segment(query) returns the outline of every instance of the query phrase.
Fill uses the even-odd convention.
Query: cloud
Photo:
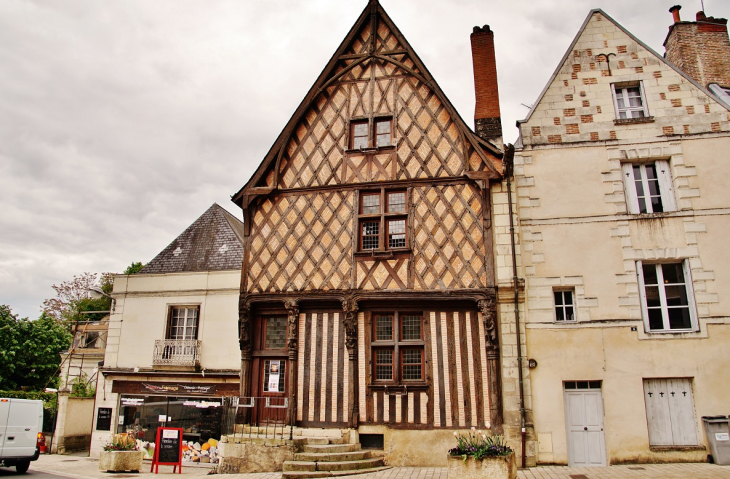
[[[306,2],[270,1],[136,0],[68,0],[40,1],[18,0],[0,2],[0,212],[0,303],[6,303],[23,316],[37,317],[41,300],[53,296],[52,286],[83,272],[121,271],[133,261],[148,262],[214,202],[241,216],[229,199],[248,179],[364,7],[367,1],[322,0]],[[381,0],[384,6],[466,121],[472,123],[474,95],[469,39],[473,25],[490,24],[495,33],[504,132],[507,141],[516,140],[515,121],[528,112],[521,104],[534,102],[590,9],[597,6],[584,0],[515,0],[508,2],[476,0]],[[671,19],[665,1],[615,0],[605,11],[659,51]],[[709,15],[729,17],[730,7],[716,0],[706,2]]]

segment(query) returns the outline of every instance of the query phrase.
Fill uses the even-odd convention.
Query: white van
[[[43,402],[39,400],[32,400],[8,398],[0,398],[0,466],[9,467],[15,466],[17,473],[24,473],[28,470],[30,462],[38,459],[39,455],[38,439],[43,427]]]

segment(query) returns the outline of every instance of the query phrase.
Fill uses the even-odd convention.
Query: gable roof
[[[715,100],[724,107],[729,108],[716,95],[700,84],[686,73],[663,56],[659,54],[629,31],[600,8],[596,8],[591,10],[568,48],[531,109],[525,119],[517,121],[517,125],[528,122],[536,108],[541,102],[549,88],[560,72],[583,33],[594,14],[599,13],[611,22],[632,40],[637,43],[663,63],[673,70],[704,93]]]
[[[501,158],[503,153],[497,146],[481,138],[467,125],[453,106],[409,43],[387,14],[377,0],[370,0],[347,35],[328,62],[309,91],[283,129],[259,166],[245,185],[230,198],[241,207],[244,190],[255,188],[265,173],[277,160],[299,121],[306,114],[308,109],[317,98],[322,90],[363,60],[374,57],[391,62],[410,73],[432,89],[453,119],[457,127],[480,155],[484,155],[482,148],[487,150],[496,157]],[[364,59],[352,62],[342,70],[336,73],[337,66],[342,60],[341,56],[347,52],[360,30],[367,22],[371,22],[376,16],[389,28],[398,41],[406,55],[411,59],[418,72],[413,71],[403,64],[372,52]],[[502,174],[489,161],[485,161],[497,178]]]
[[[243,257],[243,223],[216,203],[215,203],[140,271],[139,274],[158,274],[203,271],[240,270]]]

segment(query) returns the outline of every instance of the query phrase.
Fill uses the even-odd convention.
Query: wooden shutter
[[[691,380],[686,378],[679,378],[675,379],[644,379],[644,390],[650,446],[687,446],[698,445],[691,385]]]
[[[655,163],[659,184],[660,191],[663,208],[665,212],[670,211],[676,211],[677,209],[669,162],[665,160],[657,160]]]
[[[622,173],[628,214],[639,214],[638,200],[636,192],[635,180],[633,170],[633,165],[630,163],[622,163]]]

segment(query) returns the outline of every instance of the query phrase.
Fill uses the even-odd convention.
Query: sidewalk
[[[628,465],[588,468],[556,466],[537,467],[518,472],[518,479],[708,479],[730,479],[730,466],[720,466],[703,463],[683,463],[681,464],[654,464]],[[139,474],[111,474],[98,470],[98,460],[85,457],[65,455],[44,455],[30,465],[32,470],[55,474],[77,479],[104,479],[127,478],[151,479],[156,476],[148,471],[152,463],[146,462]],[[357,479],[448,479],[447,468],[395,467],[376,473],[352,476]],[[281,479],[281,473],[273,472],[269,473],[220,475],[220,479]],[[199,466],[183,466],[181,475],[190,478],[203,478],[210,472],[211,468]],[[160,466],[158,475],[172,475],[172,466]]]

